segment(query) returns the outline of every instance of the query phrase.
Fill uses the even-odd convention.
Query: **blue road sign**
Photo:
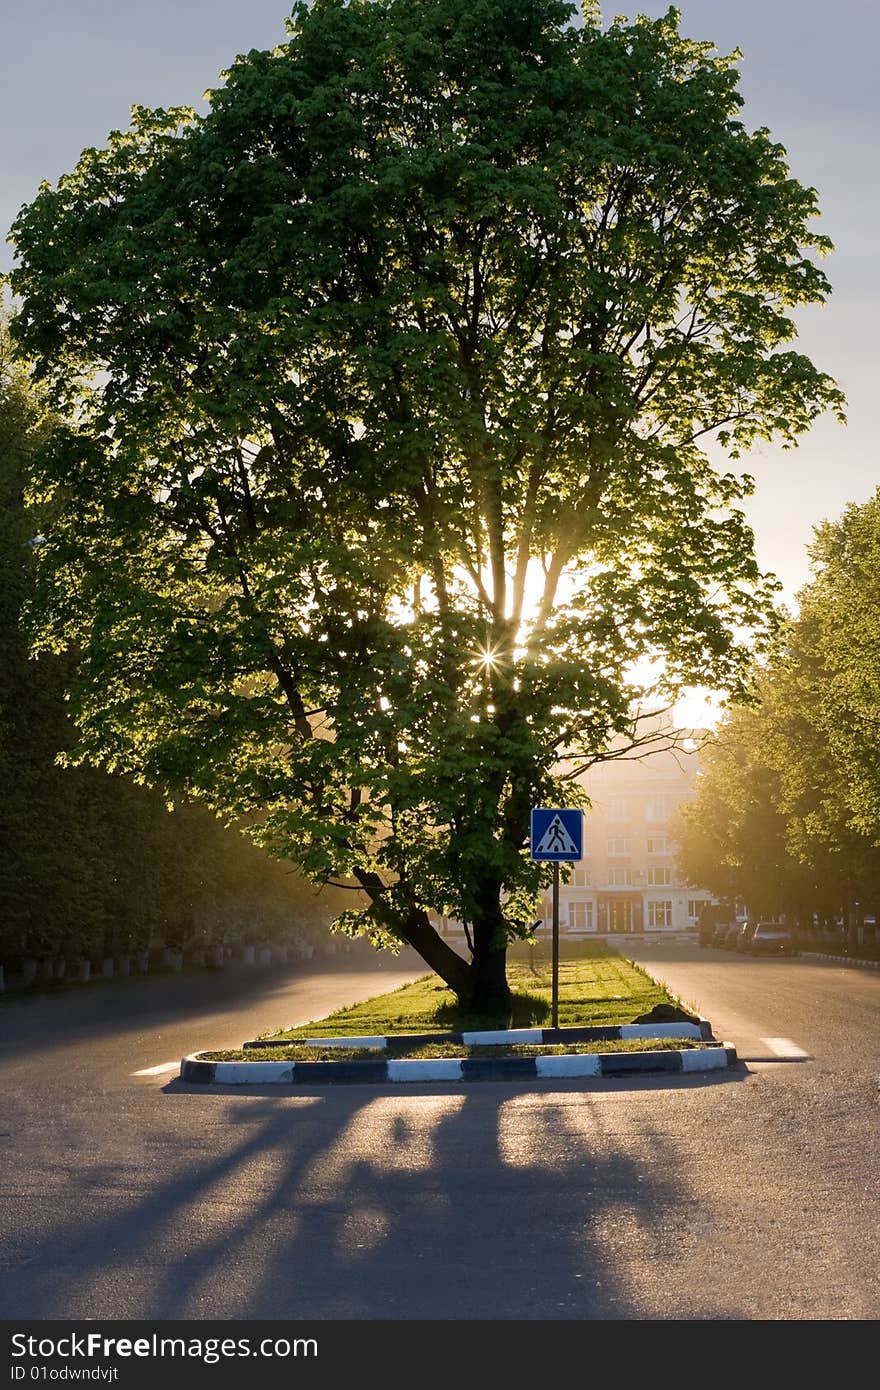
[[[531,808],[531,858],[535,861],[559,862],[580,860],[583,856],[583,812],[578,809],[556,808]]]

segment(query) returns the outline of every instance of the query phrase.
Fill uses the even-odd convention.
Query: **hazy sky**
[[[823,228],[838,248],[824,266],[835,291],[828,306],[802,314],[798,347],[838,379],[849,400],[847,428],[822,419],[794,453],[762,446],[744,464],[757,478],[757,492],[749,507],[761,563],[777,572],[789,597],[807,576],[806,551],[815,522],[837,515],[848,502],[867,499],[878,483],[876,323],[880,317],[880,182],[877,178],[880,104],[876,54],[880,37],[880,7],[868,0],[680,0],[684,29],[691,37],[712,40],[720,50],[742,49],[743,118],[750,129],[764,124],[787,149],[794,177],[819,189]],[[201,96],[237,53],[283,41],[284,0],[51,0],[0,0],[0,224],[5,232],[22,203],[31,199],[41,178],[52,181],[72,167],[83,147],[104,144],[110,128],[127,126],[130,105],[200,105]],[[664,13],[665,0],[642,0],[638,5],[603,5],[603,14]],[[11,249],[2,247],[0,269],[11,264]]]

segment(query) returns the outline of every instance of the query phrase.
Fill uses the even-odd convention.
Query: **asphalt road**
[[[337,1005],[400,983],[408,969],[223,977],[194,976],[117,984],[0,1005],[0,1315],[7,1318],[635,1319],[672,1320],[876,1319],[880,1313],[880,1233],[878,1107],[880,973],[800,961],[753,960],[689,946],[633,944],[629,952],[714,1022],[717,1036],[736,1045],[746,1064],[730,1072],[523,1085],[512,1083],[248,1091],[180,1085],[170,1067],[186,1050],[231,1044],[272,1026],[317,1017]]]

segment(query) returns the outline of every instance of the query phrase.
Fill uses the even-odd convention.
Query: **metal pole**
[[[554,865],[552,900],[552,985],[551,1008],[551,1025],[553,1029],[558,1029],[558,985],[559,963],[559,862],[555,860]]]

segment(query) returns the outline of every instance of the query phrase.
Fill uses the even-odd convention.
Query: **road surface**
[[[736,1045],[745,1065],[729,1072],[557,1083],[271,1088],[250,1092],[181,1085],[172,1066],[185,1051],[232,1044],[275,1025],[305,1020],[404,980],[407,969],[214,978],[199,976],[115,984],[0,1005],[2,1114],[0,1144],[0,1308],[5,1318],[288,1319],[876,1319],[880,1314],[880,1202],[877,1194],[880,973],[800,961],[754,960],[688,946],[634,944],[629,951],[715,1023],[717,1036]]]

